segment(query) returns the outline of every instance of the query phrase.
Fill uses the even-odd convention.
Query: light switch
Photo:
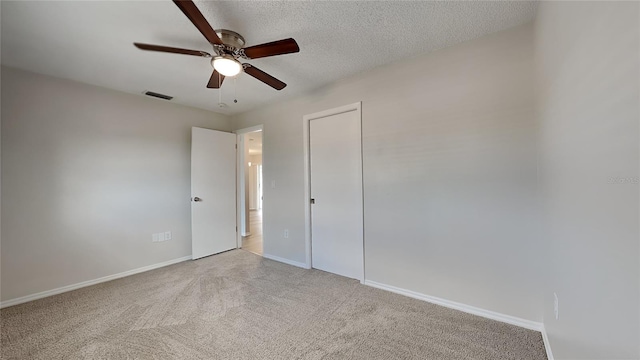
[[[152,233],[152,242],[158,242],[159,240],[158,234],[154,233],[153,235]]]
[[[164,238],[165,242],[167,240],[171,240],[172,236],[170,231],[168,231],[164,233]]]

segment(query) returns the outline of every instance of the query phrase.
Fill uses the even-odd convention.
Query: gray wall
[[[227,116],[181,106],[162,101],[2,67],[2,142],[2,229],[1,282],[2,300],[7,300],[178,258],[191,255],[190,202],[190,127],[195,126],[228,131],[231,125]],[[173,240],[152,244],[151,233],[172,230]]]
[[[299,262],[305,262],[303,176],[303,115],[362,100],[365,210],[366,279],[535,321],[542,320],[538,271],[542,249],[536,241],[536,168],[533,87],[533,55],[532,26],[525,25],[429,54],[375,69],[304,96],[234,117],[236,129],[263,123],[264,189],[264,253]],[[291,230],[289,239],[283,237],[284,228]]]
[[[639,175],[640,63],[639,2],[542,2],[535,23],[536,80],[539,101],[540,143],[540,188],[545,220],[543,239],[548,243],[548,253],[544,260],[547,277],[544,290],[544,321],[556,359],[636,359],[640,358],[639,233],[639,187],[637,181]],[[553,292],[559,296],[559,320],[555,320],[553,313]]]

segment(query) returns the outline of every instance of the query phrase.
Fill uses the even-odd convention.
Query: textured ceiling
[[[238,1],[229,2],[194,1],[214,28],[226,28],[241,33],[245,38],[248,46],[290,37],[295,38],[301,49],[300,53],[246,61],[287,83],[288,87],[279,92],[242,73],[235,82],[227,78],[222,88],[222,101],[227,104],[227,108],[218,108],[219,91],[205,88],[212,70],[207,59],[183,55],[159,53],[138,50],[131,44],[135,41],[211,52],[211,47],[198,31],[171,1],[46,1],[1,1],[1,64],[137,94],[149,90],[175,96],[174,102],[229,114],[242,112],[263,104],[282,100],[380,65],[441,48],[524,23],[534,18],[537,2],[409,2],[399,1],[367,2],[356,1],[306,2]]]

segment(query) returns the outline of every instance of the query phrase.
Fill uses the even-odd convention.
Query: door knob
[[[194,197],[193,200],[193,201],[197,202],[201,202],[202,200],[202,199],[198,197]]]

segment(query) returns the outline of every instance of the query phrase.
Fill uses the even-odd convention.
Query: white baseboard
[[[276,256],[268,254],[261,255],[265,258],[276,261],[284,263],[290,265],[306,269],[308,269],[307,265],[304,263],[294,261]]]
[[[551,347],[548,336],[546,330],[546,329],[543,324],[541,332],[548,360],[554,360],[554,358],[552,352]]]
[[[152,270],[192,259],[191,255],[143,267],[99,278],[65,286],[54,289],[41,292],[34,294],[21,297],[0,302],[0,308],[3,308],[51,296],[89,286],[109,281],[128,276]]]
[[[544,328],[542,323],[537,322],[503,314],[448,300],[423,294],[408,290],[368,280],[365,280],[364,284],[373,287],[389,291],[442,306],[475,315],[528,329],[541,332]]]
[[[503,314],[448,300],[423,294],[408,290],[368,280],[364,280],[364,284],[369,286],[396,293],[420,300],[475,315],[528,329],[541,332],[548,360],[554,360],[549,340],[543,323],[537,322]]]

